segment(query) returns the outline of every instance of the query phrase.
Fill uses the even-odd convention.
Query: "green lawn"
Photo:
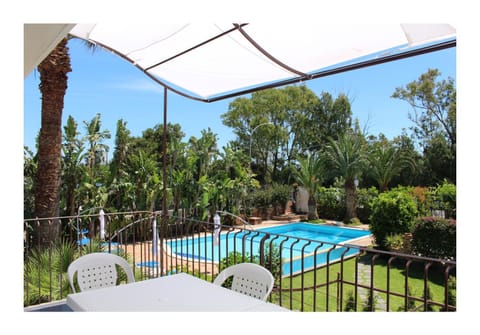
[[[327,267],[316,270],[316,279],[313,271],[306,273],[302,276],[297,276],[293,278],[284,278],[281,284],[283,292],[281,298],[278,292],[272,293],[272,302],[276,303],[294,310],[299,310],[308,311],[337,311],[337,296],[343,296],[343,306],[341,310],[345,310],[349,295],[354,295],[354,286],[346,283],[340,286],[336,283],[315,289],[304,290],[303,297],[301,287],[306,288],[323,284],[327,279]],[[391,264],[389,276],[385,260],[376,259],[374,269],[374,288],[386,290],[389,277],[390,286],[388,291],[405,295],[405,268],[403,264]],[[444,301],[444,284],[443,273],[431,267],[428,273],[429,280],[428,284],[430,300],[441,303]],[[408,282],[409,295],[422,299],[424,295],[423,266],[410,266]],[[339,264],[329,265],[329,282],[334,281],[343,274],[344,281],[355,282],[355,258],[343,262],[343,267]],[[368,256],[361,256],[358,261],[364,266],[365,270],[359,270],[358,281],[363,284],[370,285],[370,280],[365,272],[370,273],[370,261]],[[391,293],[389,297],[389,311],[395,311],[404,310],[405,297],[398,297]],[[386,311],[387,294],[375,291],[374,295],[376,300],[375,309],[379,311]],[[368,290],[364,290],[364,292],[358,296],[357,311],[362,311],[368,300]],[[407,304],[410,310],[424,310],[423,301],[416,301],[410,300]],[[432,310],[440,310],[439,306],[432,306]]]

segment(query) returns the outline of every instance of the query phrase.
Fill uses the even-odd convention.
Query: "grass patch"
[[[355,283],[355,258],[343,261],[343,265],[338,263],[312,271],[290,278],[283,278],[281,283],[282,295],[278,292],[272,293],[272,302],[294,310],[302,310],[307,312],[316,311],[339,311],[342,303],[341,311],[352,308],[352,297],[355,291],[354,285],[345,282]],[[374,292],[374,310],[386,311],[387,300],[389,305],[389,311],[404,311],[405,298],[396,296],[395,293],[403,296],[407,294],[421,300],[424,295],[424,265],[411,265],[408,270],[407,293],[405,289],[406,268],[402,262],[392,263],[389,271],[385,260],[376,259],[374,269],[374,290],[386,290],[389,282],[389,295],[379,292]],[[430,300],[440,303],[444,302],[444,280],[442,272],[438,269],[430,268],[428,274],[428,283],[427,296]],[[369,274],[371,270],[370,261],[370,256],[361,256],[358,260],[358,283],[370,286]],[[358,288],[356,306],[356,311],[369,310],[369,289]],[[424,311],[424,301],[417,301],[410,298],[407,302],[408,310]],[[440,311],[441,307],[429,305],[428,310]],[[337,279],[343,279],[343,284],[338,283]]]

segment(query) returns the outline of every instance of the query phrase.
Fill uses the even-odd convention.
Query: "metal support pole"
[[[166,254],[164,248],[164,239],[166,235],[166,231],[168,219],[167,196],[167,95],[168,91],[166,87],[164,87],[164,111],[163,126],[162,149],[162,160],[163,164],[162,168],[163,178],[163,185],[162,208],[162,214],[160,234],[160,265],[160,273],[163,277],[164,266],[164,262],[166,261]]]

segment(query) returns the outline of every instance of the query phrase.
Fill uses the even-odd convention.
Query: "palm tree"
[[[64,98],[67,88],[67,73],[71,71],[69,51],[66,37],[57,46],[38,66],[40,77],[40,91],[42,96],[41,113],[41,126],[38,145],[38,165],[35,189],[35,216],[41,218],[57,217],[60,191],[61,163],[62,133],[61,127]],[[34,232],[34,239],[42,245],[47,245],[54,241],[59,234],[60,222],[52,222],[42,221]]]
[[[70,115],[64,128],[64,144],[62,148],[63,150],[63,168],[62,187],[64,190],[66,201],[66,213],[71,216],[75,215],[77,206],[76,195],[78,189],[84,173],[84,166],[82,163],[84,156],[83,149],[84,151],[83,142],[76,137],[80,134],[77,130],[77,124],[73,118]]]
[[[110,177],[107,183],[110,195],[108,202],[118,210],[123,207],[122,198],[126,198],[129,196],[125,192],[131,185],[125,176],[126,173],[124,169],[130,150],[131,141],[130,132],[126,126],[127,122],[122,119],[117,121],[117,125],[115,139],[115,149],[113,155],[113,159],[110,163]]]
[[[86,140],[88,141],[89,145],[87,156],[88,161],[88,165],[91,181],[93,182],[95,178],[95,166],[99,163],[106,163],[106,155],[109,149],[108,145],[102,143],[104,139],[109,139],[111,135],[108,130],[101,131],[101,116],[99,113],[89,122],[84,122],[87,131]]]
[[[317,155],[310,155],[305,158],[298,158],[299,169],[293,168],[293,175],[296,181],[302,186],[306,188],[309,194],[308,205],[308,219],[313,220],[318,219],[316,196],[323,179],[325,171],[325,167],[322,159]]]
[[[133,205],[133,210],[154,210],[154,205],[156,198],[162,189],[163,184],[157,172],[156,162],[141,150],[133,154],[129,155],[126,161],[125,169],[132,185],[133,185],[135,197]]]
[[[367,160],[364,145],[363,137],[360,132],[356,133],[349,131],[342,135],[336,141],[330,138],[329,143],[326,148],[326,154],[329,159],[329,161],[332,165],[333,171],[340,175],[344,178],[344,185],[346,197],[346,212],[344,220],[345,223],[349,223],[352,219],[357,217],[356,210],[356,188],[355,181],[363,170]]]
[[[392,146],[389,146],[382,144],[373,149],[370,153],[368,158],[369,164],[369,172],[374,180],[378,183],[380,192],[388,191],[388,186],[394,177],[400,174],[400,172],[406,167],[414,168],[415,164],[414,160],[410,157],[403,154],[401,150]]]

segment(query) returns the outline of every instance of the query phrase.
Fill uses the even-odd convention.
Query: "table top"
[[[237,312],[244,311],[263,311],[267,312],[282,311],[290,311],[277,305],[259,300],[222,287],[185,273],[177,274],[128,284],[76,293],[67,296],[67,305],[75,311],[161,311],[180,312],[201,311],[205,312],[212,311],[218,312],[223,311]]]

